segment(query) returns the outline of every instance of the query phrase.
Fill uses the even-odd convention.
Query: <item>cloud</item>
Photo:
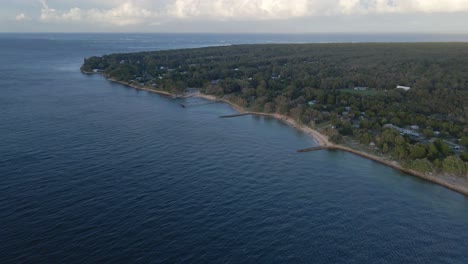
[[[114,1],[102,0],[106,7],[100,9],[96,8],[89,8],[71,7],[67,10],[57,10],[48,6],[45,0],[40,0],[42,5],[41,9],[40,20],[46,22],[80,22],[109,24],[118,26],[137,25],[158,25],[163,21],[186,20],[194,19],[199,20],[216,20],[225,21],[286,19],[295,18],[321,16],[364,15],[376,14],[441,13],[468,12],[468,0],[339,0],[153,0],[118,0]]]
[[[172,4],[168,6],[168,15],[178,18],[191,18],[195,17],[202,18],[240,19],[277,19],[295,17],[300,17],[310,15],[312,10],[310,7],[312,7],[311,3],[318,1],[296,0],[236,0],[238,1],[226,0],[202,1],[196,0],[177,0]]]
[[[177,0],[168,6],[168,14],[177,18],[210,18],[233,19],[284,19],[296,17],[316,16],[325,15],[355,15],[374,14],[397,13],[432,13],[459,12],[468,11],[468,0],[357,0],[254,0]]]
[[[339,10],[344,14],[375,14],[398,13],[443,13],[464,12],[468,11],[468,0],[391,0],[340,0],[338,3]]]
[[[29,20],[29,16],[28,18],[24,13],[19,13],[21,14],[16,15],[15,20],[19,22],[22,21]]]
[[[93,9],[82,9],[75,6],[67,11],[59,11],[48,6],[45,0],[40,0],[42,5],[40,19],[45,22],[79,22],[96,23],[110,24],[120,26],[143,24],[157,17],[156,13],[142,7],[135,5],[132,1],[124,2],[113,8],[105,10],[91,8]]]

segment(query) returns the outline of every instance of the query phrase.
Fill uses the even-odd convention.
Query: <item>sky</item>
[[[468,34],[468,0],[78,0],[0,0],[0,32],[156,32],[265,33],[429,33]]]

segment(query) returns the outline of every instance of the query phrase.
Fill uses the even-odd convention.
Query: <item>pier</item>
[[[285,120],[276,117],[272,114],[263,113],[257,112],[244,112],[240,113],[231,115],[220,116],[220,118],[231,118],[243,116],[250,115],[258,116],[269,117],[276,118],[280,120]]]
[[[310,152],[321,150],[328,149],[334,149],[330,146],[317,146],[315,147],[314,147],[302,149],[297,150],[297,152],[301,153]]]
[[[243,116],[249,115],[252,113],[241,113],[239,114],[228,115],[220,116],[220,118],[231,118]]]
[[[190,103],[186,103],[184,104],[180,103],[180,106],[184,108],[191,107],[200,106],[209,104],[216,103],[215,101],[209,101],[207,102],[200,102]]]

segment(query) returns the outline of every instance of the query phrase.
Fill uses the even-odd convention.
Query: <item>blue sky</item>
[[[389,33],[393,32],[444,33],[468,33],[468,0],[79,0],[1,0],[2,6],[0,13],[0,32],[223,32],[227,33],[238,32],[299,33],[317,32],[364,32]]]

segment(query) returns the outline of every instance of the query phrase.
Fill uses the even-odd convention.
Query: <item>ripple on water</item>
[[[7,87],[1,97],[0,126],[1,141],[0,148],[0,261],[6,263],[90,262],[221,263],[465,263],[468,258],[468,199],[441,187],[405,175],[370,161],[346,153],[325,151],[298,155],[295,150],[314,145],[313,140],[275,120],[249,116],[222,120],[218,116],[233,113],[231,107],[216,103],[182,109],[177,101],[110,83],[99,76],[89,76],[69,71],[69,65],[81,63],[83,57],[113,51],[126,51],[129,43],[111,45],[112,35],[69,35],[82,40],[36,42],[37,52],[28,41],[15,45],[0,41],[0,54],[5,64],[20,70],[26,60],[29,64],[20,75],[13,74],[0,80],[0,87]],[[166,41],[152,35],[141,35],[152,45]],[[58,69],[42,67],[49,64],[66,67]],[[217,43],[219,37],[210,35],[209,40]],[[28,55],[20,48],[29,46]],[[186,35],[177,38],[198,38]],[[237,36],[240,40],[253,37]],[[188,99],[190,104],[200,99]]]

